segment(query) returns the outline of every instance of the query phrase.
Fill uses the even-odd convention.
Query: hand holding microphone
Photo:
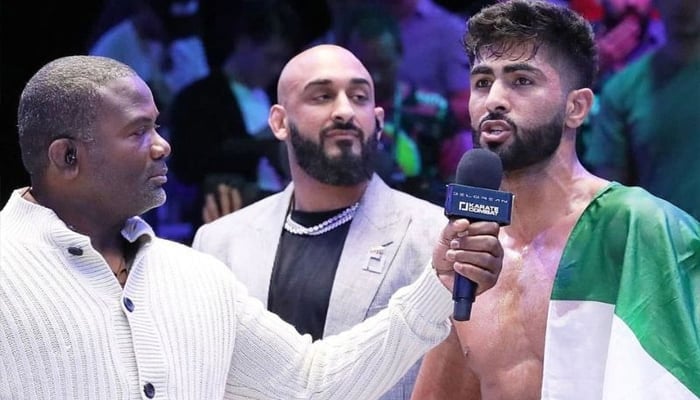
[[[513,197],[511,193],[497,191],[501,183],[503,171],[500,159],[495,153],[484,149],[472,149],[463,155],[457,167],[456,183],[448,185],[445,203],[445,215],[452,220],[459,218],[466,218],[472,223],[483,221],[495,222],[502,226],[510,224]],[[476,292],[476,283],[456,273],[453,288],[454,314],[453,318],[458,321],[469,320],[472,306]],[[479,233],[469,229],[470,236]]]

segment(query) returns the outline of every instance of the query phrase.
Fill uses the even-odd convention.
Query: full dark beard
[[[487,148],[500,156],[505,171],[513,171],[532,166],[552,157],[560,145],[563,133],[565,115],[563,109],[547,122],[534,128],[519,128],[505,115],[498,113],[492,113],[482,120],[481,123],[490,120],[503,120],[509,124],[513,132],[513,142],[506,144],[494,144]],[[474,127],[474,143],[479,143],[480,128]]]
[[[339,157],[329,158],[324,150],[324,135],[322,131],[320,143],[303,138],[295,124],[289,123],[291,138],[291,143],[296,156],[297,163],[306,173],[322,183],[338,186],[351,186],[370,179],[374,171],[374,162],[378,142],[376,136],[372,135],[367,141],[363,143],[360,156],[353,154],[350,146],[340,146],[341,153]],[[353,128],[335,126],[329,129],[351,129]],[[364,139],[364,133],[357,129],[360,134],[360,140]]]

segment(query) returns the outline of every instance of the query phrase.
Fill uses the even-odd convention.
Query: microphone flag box
[[[462,217],[476,221],[486,221],[497,222],[502,226],[510,224],[511,218],[512,206],[514,195],[511,193],[488,189],[457,184],[447,184],[446,200],[445,203],[445,215],[448,217]]]

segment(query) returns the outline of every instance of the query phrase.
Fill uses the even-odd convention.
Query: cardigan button
[[[148,382],[143,386],[144,394],[149,398],[153,398],[155,395],[155,389],[153,385],[149,382]]]
[[[125,307],[129,312],[133,312],[135,307],[134,304],[130,298],[126,297],[123,298],[123,303]]]
[[[76,256],[80,256],[83,255],[83,251],[81,248],[77,247],[68,247],[67,251],[72,255]]]

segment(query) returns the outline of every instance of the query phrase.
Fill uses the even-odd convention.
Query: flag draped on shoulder
[[[639,188],[631,188],[612,183],[595,198],[577,222],[564,251],[555,280],[549,306],[545,345],[542,398],[579,400],[604,399],[645,399],[700,399],[700,223],[687,214]]]

